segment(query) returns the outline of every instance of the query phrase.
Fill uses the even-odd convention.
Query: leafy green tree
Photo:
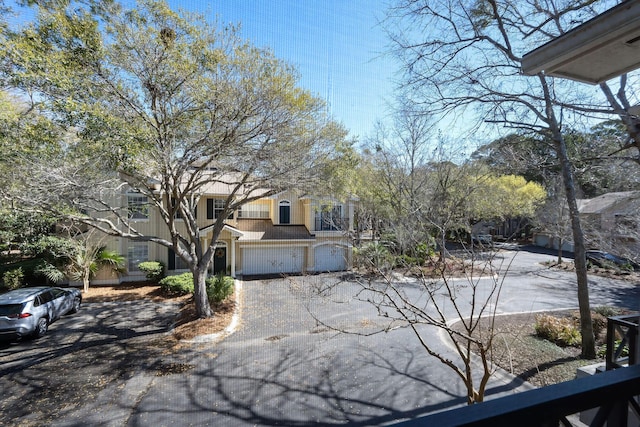
[[[591,198],[610,192],[626,191],[638,187],[640,183],[640,168],[628,167],[634,159],[627,148],[621,151],[628,136],[622,122],[615,120],[602,122],[585,132],[569,131],[564,132],[568,153],[573,165],[577,192],[581,198]],[[553,186],[562,177],[558,159],[552,143],[547,140],[512,134],[505,137],[499,138],[481,147],[473,153],[472,159],[476,162],[486,165],[499,174],[516,174],[539,183],[546,187]]]
[[[214,315],[207,298],[205,281],[226,216],[247,202],[293,188],[314,192],[328,167],[348,150],[334,150],[345,142],[346,130],[324,117],[322,102],[297,86],[297,72],[267,50],[257,48],[240,39],[234,27],[208,24],[202,17],[172,11],[163,1],[142,1],[127,11],[116,4],[86,1],[40,3],[36,22],[11,36],[2,49],[4,80],[24,95],[35,92],[32,102],[66,132],[58,142],[60,150],[45,163],[24,152],[21,157],[30,172],[20,177],[21,186],[6,196],[23,205],[58,213],[71,220],[132,241],[150,242],[173,249],[185,262],[193,274],[196,310],[200,318]],[[127,188],[145,196],[166,226],[166,234],[149,235],[139,231],[129,218],[126,207],[116,201]],[[202,242],[194,210],[205,188],[222,184],[230,193],[206,243]]]
[[[469,205],[471,212],[470,216],[477,220],[504,220],[508,218],[524,217],[533,218],[538,208],[546,200],[546,190],[539,184],[527,180],[523,176],[509,175],[498,176],[492,175],[485,175],[480,177],[481,181],[477,183],[475,191],[470,194]]]
[[[0,212],[0,249],[4,256],[10,257],[12,251],[19,253],[21,258],[34,256],[41,252],[44,248],[40,243],[43,238],[54,234],[57,218],[49,215],[40,215],[28,212],[22,212],[15,209],[5,209]]]

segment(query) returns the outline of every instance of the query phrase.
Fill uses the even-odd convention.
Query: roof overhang
[[[239,238],[245,235],[244,234],[243,232],[233,227],[226,224],[222,227],[222,231],[227,231],[230,233],[232,237],[236,237]],[[199,230],[199,237],[206,237],[213,231],[215,224],[211,224],[211,225],[205,227]]]
[[[567,78],[592,84],[597,84],[631,71],[640,67],[640,0],[628,0],[618,5],[551,41],[524,55],[521,62],[523,74],[532,75],[542,72],[550,76]]]

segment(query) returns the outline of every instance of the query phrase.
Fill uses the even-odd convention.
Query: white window
[[[145,261],[148,261],[148,247],[147,243],[133,242],[129,244],[127,251],[128,271],[130,272],[139,271],[138,264]]]
[[[127,198],[128,218],[137,220],[144,219],[148,219],[148,197],[138,193],[128,193]]]
[[[176,209],[174,213],[174,218],[179,219],[184,219],[180,209]],[[198,219],[197,218],[197,206],[194,206],[193,208],[193,212],[194,218]],[[172,198],[171,199],[171,203],[172,207],[176,208],[176,199]]]
[[[226,201],[225,199],[207,199],[207,219],[216,219],[224,213]],[[232,212],[228,217],[229,220],[234,216]]]
[[[269,218],[269,206],[264,204],[248,204],[241,207],[239,211],[238,217],[248,219],[265,219]]]

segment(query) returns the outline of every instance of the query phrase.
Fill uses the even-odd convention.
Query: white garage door
[[[315,248],[315,272],[342,271],[347,269],[347,254],[345,249],[346,248],[332,245],[323,245]]]
[[[286,273],[297,273],[302,272],[304,260],[304,248],[300,247],[284,247],[280,248],[243,248],[242,275],[256,275]]]

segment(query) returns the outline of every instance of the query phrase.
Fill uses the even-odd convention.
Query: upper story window
[[[264,204],[247,204],[242,206],[238,212],[238,218],[251,219],[267,219],[270,217],[269,206]]]
[[[180,209],[176,209],[174,214],[174,218],[179,219],[184,219],[184,217]],[[197,207],[198,206],[194,207],[193,212],[194,218],[198,219],[197,218]],[[171,203],[175,208],[176,200],[176,199],[172,197],[171,199]]]
[[[127,200],[128,218],[137,220],[142,219],[148,219],[149,212],[148,197],[139,193],[127,193]]]
[[[291,204],[288,200],[284,200],[279,202],[279,224],[290,224],[291,222]]]
[[[343,217],[343,209],[342,205],[322,205],[320,211],[316,212],[315,223],[315,230],[320,231],[335,231],[344,230],[349,227],[347,219]]]
[[[224,213],[226,201],[225,199],[207,199],[207,219],[216,219],[220,217]],[[233,215],[233,213],[229,213],[231,214],[227,217],[230,219]]]

